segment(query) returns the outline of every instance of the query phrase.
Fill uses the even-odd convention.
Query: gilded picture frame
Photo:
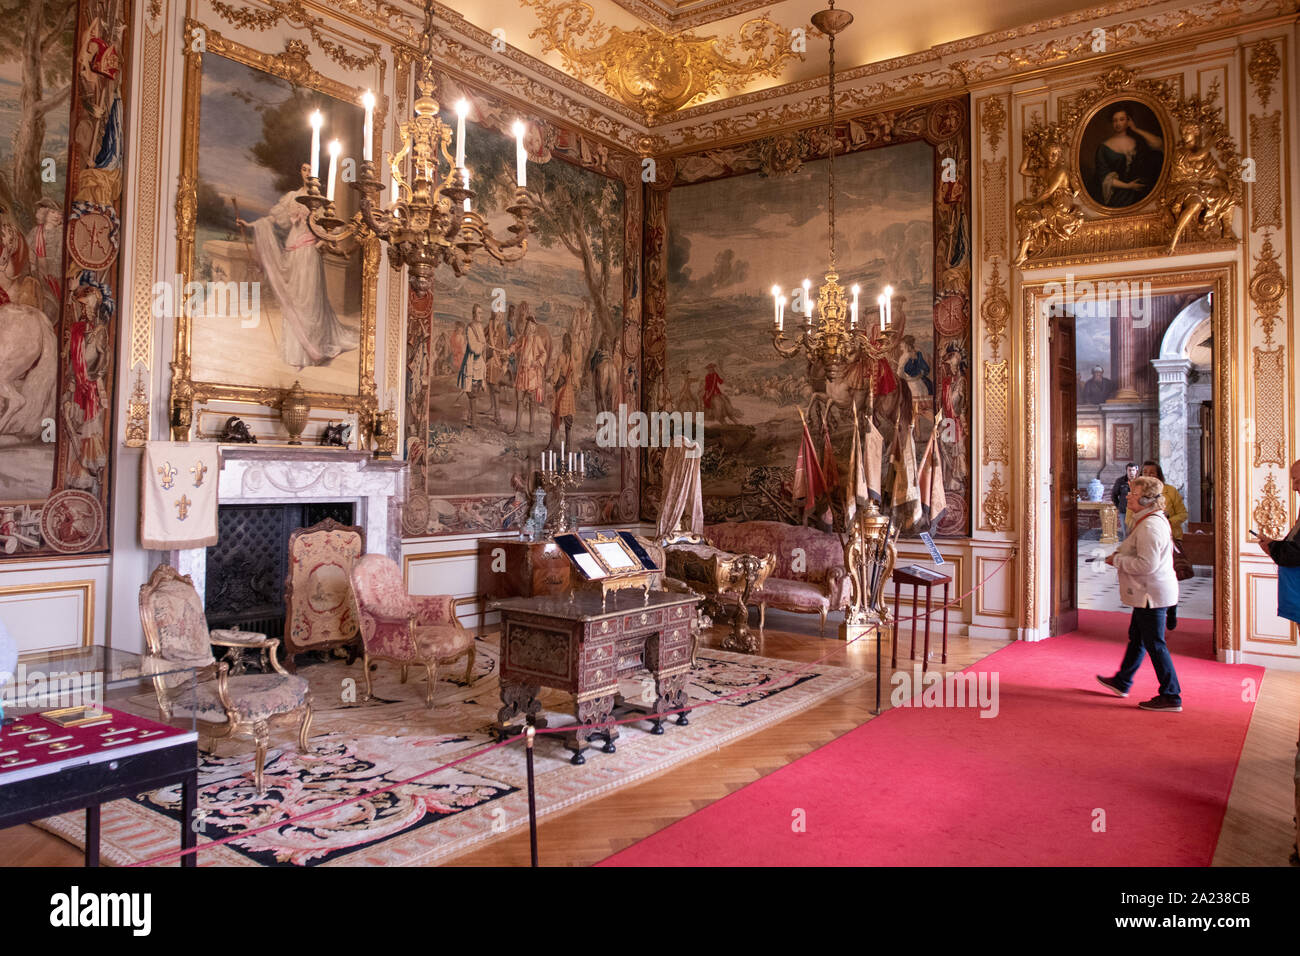
[[[1071,172],[1080,201],[1091,211],[1102,216],[1113,217],[1125,216],[1144,211],[1160,200],[1168,180],[1175,127],[1167,110],[1154,96],[1139,90],[1126,90],[1120,94],[1107,97],[1094,104],[1076,124],[1071,151]],[[1107,189],[1104,179],[1123,182],[1124,171],[1117,168],[1108,173],[1098,157],[1105,151],[1114,159],[1122,158],[1107,147],[1111,138],[1126,136],[1134,142],[1134,155],[1129,159],[1128,182],[1143,183],[1139,189]],[[1115,130],[1114,125],[1119,114],[1126,114],[1130,122],[1129,132]],[[1154,146],[1147,137],[1155,137],[1160,145]]]
[[[196,229],[199,217],[199,168],[204,56],[216,56],[289,83],[292,88],[324,95],[345,105],[358,105],[364,90],[318,73],[308,62],[309,48],[299,40],[288,39],[282,52],[264,53],[225,37],[219,32],[188,17],[185,23],[182,156],[176,202],[177,272],[182,289],[187,287],[196,271]],[[304,388],[306,402],[313,408],[338,409],[356,414],[362,441],[369,436],[378,407],[375,359],[380,240],[362,225],[354,241],[360,260],[360,300],[357,350],[359,355],[355,393]],[[244,381],[210,381],[194,377],[194,317],[177,308],[170,411],[172,440],[189,440],[196,405],[216,401],[278,407],[291,386],[275,386]],[[381,96],[374,112],[374,141],[382,144],[386,97]],[[384,65],[381,60],[379,88],[383,88]],[[321,181],[326,179],[325,162],[322,158]],[[339,189],[350,189],[346,181],[340,181]]]

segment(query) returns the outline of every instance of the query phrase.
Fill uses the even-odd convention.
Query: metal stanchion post
[[[881,711],[881,685],[882,651],[881,647],[883,638],[883,627],[877,623],[876,632],[876,676],[875,699],[875,707],[872,712],[873,716],[878,716]]]
[[[531,857],[531,867],[538,867],[538,851],[535,788],[534,755],[535,728],[530,717],[526,730],[526,764]]]

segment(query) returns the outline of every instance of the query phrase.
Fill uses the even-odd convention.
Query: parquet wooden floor
[[[542,822],[539,828],[539,854],[542,865],[590,865],[814,750],[872,718],[875,683],[866,682],[809,710],[664,773]],[[1214,860],[1215,866],[1285,866],[1295,837],[1293,780],[1300,709],[1300,673],[1269,671],[1263,682],[1234,784]],[[830,662],[866,671],[874,670],[874,643],[865,640],[845,650],[841,641],[816,638],[816,619],[769,613],[769,627],[760,654],[793,661],[812,661],[834,649],[842,652]],[[0,831],[0,866],[80,866],[81,852],[46,832],[29,825]],[[527,866],[529,859],[529,835],[524,828],[445,864],[465,866]],[[951,637],[948,665],[939,664],[936,646],[931,667],[943,672],[960,670],[1004,646],[1001,642]],[[725,632],[716,629],[704,639],[709,645],[719,645]],[[882,692],[882,705],[888,708],[888,682]],[[883,648],[887,671],[889,647]]]

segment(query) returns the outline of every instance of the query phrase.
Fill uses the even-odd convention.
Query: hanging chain
[[[830,270],[836,272],[835,202],[834,157],[837,145],[836,132],[835,61],[834,51],[835,35],[831,33],[829,39],[829,79],[830,125],[829,187]],[[830,9],[834,9],[834,2],[831,0]]]

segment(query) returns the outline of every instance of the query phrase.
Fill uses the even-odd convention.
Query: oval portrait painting
[[[1086,123],[1078,148],[1079,170],[1084,189],[1093,202],[1107,210],[1120,210],[1139,205],[1150,196],[1160,181],[1170,146],[1166,127],[1153,108],[1140,100],[1118,99],[1105,104],[1095,111]]]

